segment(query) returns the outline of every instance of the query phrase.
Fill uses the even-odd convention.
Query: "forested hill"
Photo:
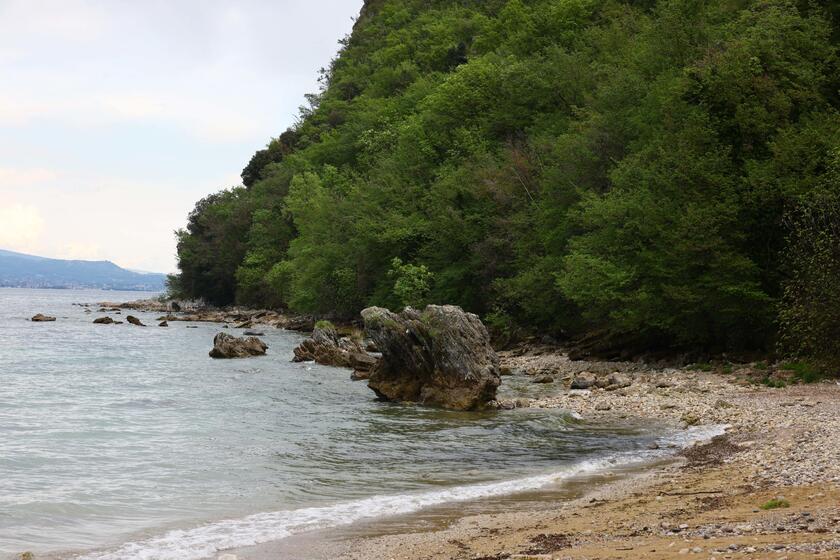
[[[34,256],[0,249],[0,287],[39,288],[90,288],[111,290],[140,291],[153,291],[160,292],[164,290],[166,277],[164,274],[142,273],[124,269],[109,261],[91,261],[54,259]]]
[[[822,344],[813,342],[840,322],[835,282],[840,276],[840,248],[830,229],[837,223],[840,182],[840,68],[838,64],[838,3],[827,0],[369,0],[341,51],[322,76],[323,91],[310,97],[296,124],[258,151],[242,172],[243,185],[200,200],[179,237],[180,290],[217,304],[241,303],[350,317],[371,303],[391,307],[428,302],[455,303],[480,314],[499,333],[531,329],[567,337],[587,336],[619,344],[725,349],[770,348],[781,341],[792,353],[808,353]]]

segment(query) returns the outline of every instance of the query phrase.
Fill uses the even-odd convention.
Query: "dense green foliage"
[[[780,302],[792,268],[783,266],[786,243],[808,243],[785,228],[787,216],[816,192],[839,188],[829,179],[831,154],[840,147],[840,77],[835,3],[781,0],[368,0],[354,31],[323,78],[324,90],[310,98],[296,125],[256,154],[243,172],[243,186],[201,200],[179,238],[181,286],[187,296],[205,298],[212,303],[287,306],[293,310],[350,317],[369,304],[392,306],[430,301],[454,303],[481,314],[500,330],[524,326],[566,336],[587,333],[649,345],[717,349],[770,347],[777,336]]]
[[[840,151],[838,151],[827,177],[817,188],[805,194],[786,216],[790,250],[786,254],[786,261],[791,271],[785,282],[780,316],[782,349],[785,353],[812,359],[824,370],[840,372],[840,269]],[[805,377],[815,377],[815,372],[802,371],[801,363],[799,368],[794,368]]]

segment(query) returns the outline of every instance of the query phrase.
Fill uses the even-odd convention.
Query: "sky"
[[[306,93],[317,91],[318,72],[337,54],[338,40],[350,32],[363,0],[0,0],[0,248],[56,258],[110,260],[121,266],[144,271],[173,272],[176,268],[174,230],[182,227],[196,201],[210,193],[242,183],[238,176],[253,154],[293,123]]]

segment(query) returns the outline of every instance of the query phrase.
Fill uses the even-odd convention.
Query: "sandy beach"
[[[749,366],[717,373],[668,368],[657,369],[632,363],[569,361],[562,353],[539,351],[502,353],[503,364],[518,373],[536,377],[550,373],[554,382],[546,385],[545,396],[512,406],[557,407],[573,410],[588,419],[657,418],[678,426],[728,424],[726,434],[692,448],[669,461],[638,471],[620,474],[612,473],[579,482],[566,498],[553,493],[537,506],[519,508],[512,502],[509,510],[475,514],[476,506],[466,515],[428,524],[406,522],[402,531],[384,521],[344,530],[310,534],[234,552],[241,559],[332,558],[344,560],[404,559],[453,560],[496,560],[512,558],[566,559],[671,558],[840,558],[840,388],[835,381],[773,389],[749,381],[757,372]],[[611,375],[630,379],[630,386],[568,390],[568,384],[577,376],[590,374],[596,379]],[[783,507],[770,508],[773,499]]]

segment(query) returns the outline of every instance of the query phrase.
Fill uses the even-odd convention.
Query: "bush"
[[[787,500],[780,498],[775,498],[770,500],[761,506],[760,505],[761,509],[766,510],[770,510],[782,508],[789,508],[790,504]]]
[[[810,363],[802,361],[795,361],[791,362],[786,362],[780,365],[779,369],[790,371],[794,372],[794,378],[803,383],[814,383],[822,380],[825,376],[819,368]]]
[[[391,269],[387,275],[394,280],[393,293],[403,306],[422,307],[427,301],[433,279],[433,275],[425,265],[415,265],[408,263],[404,264],[399,257],[392,259]]]

